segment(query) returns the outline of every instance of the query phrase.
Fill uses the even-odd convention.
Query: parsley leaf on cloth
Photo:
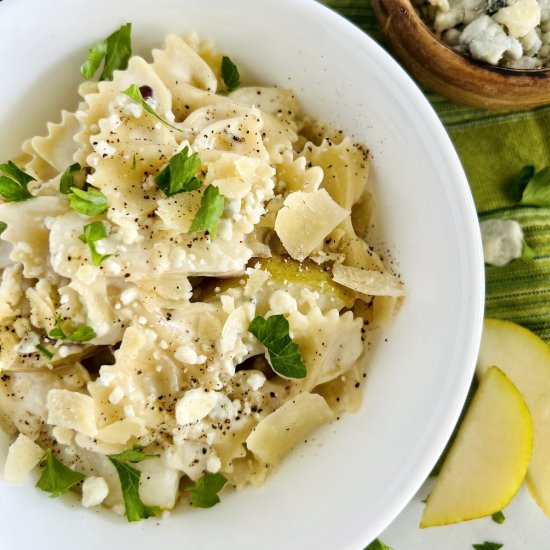
[[[36,486],[44,491],[51,493],[51,498],[57,497],[65,493],[72,487],[81,481],[86,477],[82,474],[72,470],[55,458],[51,449],[49,449],[44,456],[41,462],[44,466],[41,476],[36,485]]]
[[[377,538],[368,545],[365,549],[366,550],[393,550]]]
[[[289,334],[289,324],[287,319],[282,315],[274,315],[267,318],[258,315],[250,324],[248,329],[267,349],[271,365],[274,371],[284,377],[291,378],[304,378],[307,373],[306,367],[297,344],[293,342]]]
[[[227,88],[228,93],[232,92],[240,86],[240,75],[238,70],[236,66],[229,57],[223,55],[221,67],[221,72],[222,78]]]
[[[472,545],[474,549],[479,550],[498,550],[504,546],[502,545],[504,544],[486,541],[484,543],[478,544],[474,544]]]
[[[219,191],[218,187],[210,184],[206,189],[201,199],[201,204],[189,229],[189,232],[201,230],[207,231],[212,241],[216,238],[219,223],[224,210],[225,203],[223,195]]]
[[[99,221],[96,221],[84,226],[83,230],[83,234],[78,237],[83,242],[88,244],[91,254],[93,264],[97,266],[101,265],[101,263],[113,254],[102,254],[98,253],[95,246],[95,242],[107,238],[108,234],[107,228],[103,222]]]
[[[194,153],[189,156],[189,148],[186,146],[183,150],[173,156],[165,167],[155,176],[155,181],[158,187],[164,192],[166,196],[171,196],[183,192],[196,190],[200,188],[202,184],[195,175],[202,164],[198,153]]]
[[[122,70],[126,69],[132,53],[131,42],[131,23],[127,23],[114,32],[107,38],[94,44],[90,50],[87,60],[81,67],[80,71],[82,76],[87,79],[91,79],[97,71],[102,61],[104,60],[104,66],[99,78],[100,81],[105,80],[112,80],[114,70]]]
[[[513,191],[517,196],[521,189],[521,198],[518,204],[529,206],[535,206],[539,207],[546,206],[550,206],[550,167],[547,167],[535,173],[532,166],[527,166],[522,169],[515,182]]]
[[[224,487],[228,480],[221,474],[217,473],[206,473],[193,485],[185,489],[191,493],[191,505],[195,507],[204,508],[209,508],[220,502],[220,499],[217,493]]]
[[[0,194],[6,201],[13,202],[21,202],[33,198],[33,195],[29,192],[28,187],[29,182],[34,180],[34,178],[24,172],[15,165],[12,161],[8,161],[8,163],[0,164],[0,174],[3,173],[5,175],[0,175]]]
[[[501,510],[500,512],[493,513],[491,517],[494,522],[498,524],[503,524],[505,521],[505,517]]]
[[[144,453],[141,446],[136,445],[131,449],[118,454],[107,456],[117,471],[119,477],[127,518],[131,522],[159,515],[161,509],[157,506],[149,506],[143,503],[139,494],[139,483],[142,472],[125,463],[128,462],[135,463],[157,457],[159,455],[148,455]]]

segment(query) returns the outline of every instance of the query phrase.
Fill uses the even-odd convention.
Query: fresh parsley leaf
[[[498,524],[503,524],[505,521],[505,517],[501,510],[500,512],[493,513],[491,517],[494,522]]]
[[[304,378],[307,373],[306,367],[299,349],[298,345],[291,340],[289,333],[289,324],[287,319],[282,315],[274,315],[267,318],[258,315],[250,324],[248,329],[267,349],[271,365],[274,371],[283,377],[292,378]]]
[[[5,175],[0,176],[0,194],[6,201],[13,202],[21,202],[33,198],[33,195],[29,192],[28,187],[29,182],[35,180],[30,176],[17,167],[12,161],[8,161],[8,163],[0,164],[0,172]]]
[[[217,493],[220,492],[227,482],[227,480],[222,474],[216,473],[206,473],[193,485],[185,489],[191,493],[191,505],[195,507],[204,508],[209,508],[220,502],[220,499]]]
[[[227,88],[228,93],[232,92],[240,86],[240,77],[239,72],[236,66],[229,57],[223,55],[221,67],[221,72],[222,78]]]
[[[90,216],[100,215],[106,211],[108,207],[107,197],[101,192],[91,187],[84,191],[75,187],[71,187],[70,192],[67,196],[70,202],[71,208],[80,213]]]
[[[0,221],[0,235],[4,232],[7,227],[7,223]]]
[[[60,192],[66,195],[70,193],[72,187],[76,187],[80,188],[83,184],[85,180],[85,176],[83,172],[81,172],[81,168],[80,164],[76,163],[67,168],[62,175],[60,181]]]
[[[55,458],[50,448],[44,456],[41,462],[44,466],[41,476],[36,485],[36,486],[44,491],[51,493],[50,498],[59,497],[86,477],[82,474],[72,470]]]
[[[526,262],[531,260],[536,257],[536,254],[534,250],[524,241],[523,240],[522,247],[522,253],[519,259],[522,261]]]
[[[200,188],[202,184],[195,175],[202,164],[198,153],[194,153],[189,156],[189,148],[186,146],[183,150],[173,156],[165,167],[155,176],[155,181],[157,185],[168,197],[183,192],[196,190]]]
[[[56,339],[60,339],[64,340],[67,339],[67,336],[63,330],[62,325],[62,318],[60,314],[56,314],[56,326],[55,328],[50,330],[49,335],[51,337]]]
[[[535,172],[534,166],[530,165],[527,165],[522,168],[517,176],[513,179],[510,190],[512,197],[516,202],[520,201],[524,190],[529,182],[533,176]]]
[[[212,241],[216,238],[218,226],[223,213],[225,204],[223,195],[219,191],[217,187],[213,185],[209,185],[202,196],[200,206],[190,227],[189,232],[201,230],[207,231]]]
[[[114,70],[123,70],[127,68],[129,59],[132,53],[131,42],[131,23],[127,23],[111,34],[108,38],[94,44],[90,50],[87,60],[81,67],[80,71],[83,77],[87,79],[91,79],[98,69],[102,61],[105,60],[103,69],[98,80],[112,80]]]
[[[498,550],[504,546],[502,545],[504,544],[486,541],[484,543],[478,544],[474,544],[472,545],[474,549],[479,550]]]
[[[135,84],[131,84],[127,89],[122,92],[129,97],[140,104],[144,110],[156,118],[164,124],[177,131],[181,131],[180,129],[172,125],[157,114],[155,110],[151,107],[143,97],[139,87]]]
[[[91,254],[93,264],[97,266],[101,265],[101,263],[113,254],[102,254],[98,253],[94,243],[108,237],[108,232],[105,224],[100,221],[95,221],[84,226],[83,230],[83,234],[78,237],[83,242],[88,244]]]
[[[550,167],[546,167],[532,176],[523,191],[519,204],[531,206],[550,206]]]
[[[160,512],[159,506],[149,506],[144,504],[141,499],[139,493],[139,484],[141,472],[125,463],[126,460],[125,453],[139,452],[141,451],[134,451],[135,447],[132,451],[127,451],[118,455],[106,455],[117,471],[121,485],[127,518],[131,522],[150,517],[157,516]]]
[[[52,352],[42,344],[39,344],[35,346],[36,351],[46,358],[46,359],[50,360],[54,357],[54,353]]]
[[[366,550],[393,550],[377,538],[368,545],[365,549]]]
[[[83,342],[88,341],[96,337],[96,334],[93,328],[85,325],[78,328],[68,334],[66,334],[62,326],[62,317],[58,313],[56,316],[56,327],[50,330],[49,335],[52,338],[63,340],[68,340],[76,342]]]
[[[68,335],[68,339],[74,342],[83,342],[88,341],[96,337],[96,333],[95,333],[94,329],[88,326],[81,326],[74,331]]]
[[[136,170],[136,154],[134,153],[132,161],[131,168],[132,170]]]
[[[134,445],[131,449],[115,455],[110,455],[110,458],[123,462],[138,463],[150,459],[155,458],[161,456],[157,454],[145,454],[143,451],[143,447],[139,445]]]

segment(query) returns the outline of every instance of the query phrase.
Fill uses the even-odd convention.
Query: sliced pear
[[[323,292],[335,299],[334,307],[352,307],[355,300],[355,292],[333,281],[331,272],[325,270],[319,265],[309,260],[299,262],[288,257],[276,256],[266,259],[254,260],[254,265],[259,263],[261,269],[269,272],[274,282],[282,286],[291,283],[307,286],[314,291]],[[247,276],[235,277],[237,278],[219,279],[207,279],[195,288],[193,296],[195,300],[207,301],[215,297],[217,293],[240,286],[242,281]],[[215,288],[220,289],[216,293]]]
[[[525,476],[531,455],[533,436],[533,426],[528,408],[520,393],[502,371],[495,367],[490,367],[484,376],[460,427],[455,441],[444,463],[425,507],[420,526],[427,527],[450,524],[482,517],[498,512],[507,505],[520,487]]]
[[[270,258],[261,260],[261,268],[269,272],[274,281],[304,284],[320,292],[325,292],[332,295],[347,307],[351,307],[355,299],[355,293],[346,287],[339,284],[334,281],[330,270],[324,270],[321,266],[310,260],[305,260],[301,262],[296,261],[288,257],[276,256]]]
[[[482,340],[477,366],[478,374],[482,375],[491,365],[497,365],[510,379],[519,390],[528,406],[533,420],[534,431],[533,452],[526,478],[527,485],[533,497],[548,517],[550,517],[550,348],[543,340],[527,329],[511,322],[492,319],[485,319]]]

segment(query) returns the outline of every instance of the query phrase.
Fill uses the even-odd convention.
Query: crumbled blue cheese
[[[480,222],[480,225],[485,263],[491,265],[498,266],[502,266],[513,260],[521,257],[523,248],[523,232],[518,222],[510,220],[492,219]]]
[[[473,58],[495,65],[506,55],[510,58],[514,59],[518,59],[522,56],[523,50],[519,41],[515,38],[509,37],[505,32],[501,26],[496,23],[487,15],[483,15],[465,27],[459,39],[459,44],[467,48]]]
[[[508,33],[511,37],[520,38],[524,36],[539,25],[541,20],[541,10],[537,0],[515,0],[509,5],[502,8],[493,16],[493,20],[507,28]]]
[[[490,64],[520,69],[535,69],[550,65],[550,0],[425,0],[419,9],[423,16],[443,41],[451,47],[462,53]]]

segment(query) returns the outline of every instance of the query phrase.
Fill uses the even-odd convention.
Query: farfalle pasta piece
[[[23,264],[23,275],[28,278],[42,278],[55,280],[56,276],[52,269],[50,258],[48,220],[54,219],[68,211],[68,201],[63,197],[54,197],[44,196],[35,198],[22,202],[13,202],[0,204],[0,219],[8,225],[2,234],[2,240],[10,242],[13,246],[10,256],[10,260]],[[22,222],[24,220],[32,220],[32,223]]]
[[[53,168],[54,168],[57,174],[61,173],[73,163],[73,157],[77,149],[74,139],[75,134],[80,130],[80,123],[75,114],[67,111],[62,111],[62,115],[61,122],[56,124],[48,123],[48,135],[43,137],[39,136],[32,139],[32,147],[35,152]]]

